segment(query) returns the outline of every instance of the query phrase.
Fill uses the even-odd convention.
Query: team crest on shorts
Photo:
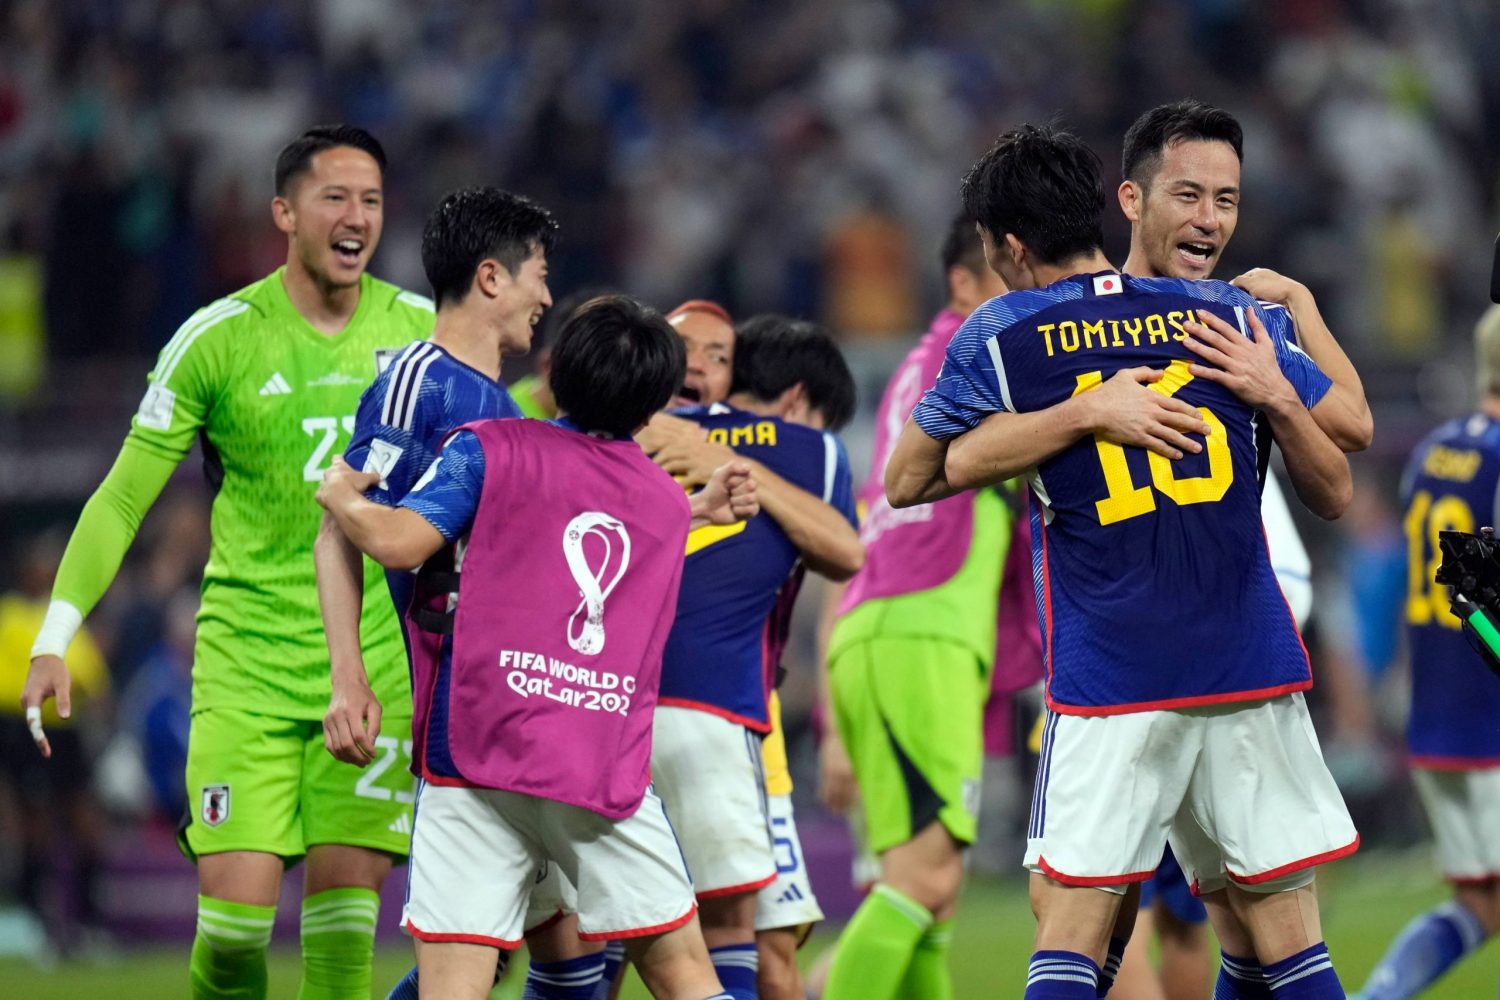
[[[218,827],[228,819],[230,814],[230,786],[225,784],[203,786],[200,813],[200,817],[205,826]]]

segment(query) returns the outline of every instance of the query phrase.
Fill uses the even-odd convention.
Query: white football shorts
[[[757,891],[755,930],[796,929],[800,938],[824,917],[812,889],[795,821],[791,795],[778,795],[768,799],[775,861],[777,871],[776,880]]]
[[[1288,878],[1314,866],[1355,852],[1359,837],[1326,765],[1301,693],[1262,700],[1108,716],[1047,715],[1024,866],[1066,884],[1123,891],[1129,883],[1147,880],[1158,866],[1169,840],[1188,880],[1200,894],[1221,888],[1231,880],[1245,888],[1275,891],[1308,881]]]
[[[1446,879],[1457,884],[1478,884],[1500,877],[1500,768],[1486,768],[1463,771],[1443,771],[1413,767],[1412,778],[1433,829],[1439,865]]]
[[[702,710],[660,705],[655,712],[651,766],[653,784],[679,837],[696,894],[701,899],[755,892],[776,880],[777,868],[772,849],[759,735],[741,725]]]
[[[546,861],[552,862],[575,889],[581,938],[607,940],[662,934],[688,922],[697,910],[682,854],[660,801],[649,788],[637,812],[624,820],[611,820],[583,808],[522,794],[491,789],[442,786],[422,781],[418,793],[402,928],[422,941],[479,943],[507,950],[518,947],[528,923],[529,898]],[[566,889],[558,887],[555,899],[566,901]],[[551,899],[542,908],[559,908]]]

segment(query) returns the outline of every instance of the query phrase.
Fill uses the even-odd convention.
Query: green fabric
[[[907,841],[933,820],[940,820],[957,841],[971,844],[976,837],[980,772],[983,759],[983,714],[989,681],[982,661],[968,648],[943,640],[888,635],[846,646],[829,662],[829,688],[835,724],[849,755],[861,796],[869,848],[877,854]]]
[[[193,1000],[263,1000],[267,993],[266,950],[270,940],[276,907],[231,902],[199,895],[198,900],[198,922],[190,959],[189,973]]]
[[[179,846],[190,857],[234,850],[260,851],[295,860],[305,854],[311,844],[327,843],[366,847],[404,858],[409,848],[415,780],[409,769],[410,715],[385,715],[374,761],[361,770],[338,761],[326,752],[321,724],[218,707],[192,714],[186,777],[190,808],[189,822],[179,836]]]
[[[824,1000],[894,1000],[897,996],[919,943],[933,922],[931,914],[920,904],[884,883],[877,883],[840,935],[823,995]]]
[[[902,1000],[953,1000],[953,987],[948,962],[955,923],[951,918],[930,927],[917,944],[899,991]]]
[[[372,982],[371,966],[374,936],[380,903],[378,894],[369,888],[348,887],[327,890],[304,899],[301,914],[302,978],[297,1000],[369,1000]]]
[[[342,333],[329,337],[312,328],[292,306],[279,271],[195,313],[163,349],[112,476],[91,501],[57,580],[56,595],[85,611],[93,607],[114,573],[140,519],[165,480],[161,471],[177,464],[201,435],[208,476],[218,486],[212,508],[211,554],[205,570],[194,663],[193,707],[252,706],[270,715],[319,721],[328,706],[328,659],[317,600],[312,550],[322,513],[312,498],[324,469],[349,444],[359,397],[390,353],[430,334],[434,318],[431,301],[364,275],[357,308]],[[361,635],[372,688],[387,708],[409,698],[404,646],[380,569],[367,559]]]
[[[969,551],[958,571],[944,583],[924,591],[865,601],[837,621],[828,641],[830,661],[847,646],[875,637],[898,636],[934,638],[959,645],[975,653],[987,674],[994,664],[996,637],[996,606],[1003,568],[1010,543],[1013,515],[1003,499],[993,489],[976,492],[973,532]]]
[[[538,383],[538,378],[535,374],[524,377],[509,385],[508,393],[526,417],[536,419],[552,419],[556,414],[546,412],[537,402],[532,394],[532,390]]]

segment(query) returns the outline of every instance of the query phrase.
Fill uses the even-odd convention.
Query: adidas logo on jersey
[[[394,821],[388,825],[388,831],[399,834],[410,834],[412,831],[412,825],[410,817],[408,813],[402,812]]]
[[[777,903],[791,903],[803,900],[804,896],[795,884],[791,884],[777,899]]]
[[[288,394],[292,392],[292,388],[279,371],[272,375],[259,391],[259,395],[266,396]]]

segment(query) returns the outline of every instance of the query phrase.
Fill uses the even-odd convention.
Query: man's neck
[[[1045,287],[1061,280],[1081,274],[1087,274],[1102,271],[1113,271],[1114,267],[1099,248],[1087,253],[1079,255],[1056,264],[1033,264],[1032,273],[1039,287]]]
[[[464,310],[462,304],[438,311],[431,340],[458,360],[495,380],[499,379],[501,371],[501,355],[497,331]]]
[[[283,286],[294,308],[313,328],[326,335],[336,335],[344,329],[358,307],[361,289],[360,283],[349,286],[334,286],[317,281],[303,266],[293,253],[289,258],[282,277]]]
[[[1480,412],[1493,419],[1500,420],[1500,395],[1490,394],[1486,394],[1481,397],[1479,405]]]
[[[950,298],[946,306],[946,310],[963,317],[967,317],[972,313],[973,309],[955,298]]]
[[[777,417],[781,416],[775,404],[758,400],[746,393],[735,393],[726,398],[725,404],[731,407],[760,416]]]
[[[1144,252],[1138,248],[1132,243],[1131,251],[1122,269],[1122,273],[1135,277],[1163,277],[1151,268]]]

